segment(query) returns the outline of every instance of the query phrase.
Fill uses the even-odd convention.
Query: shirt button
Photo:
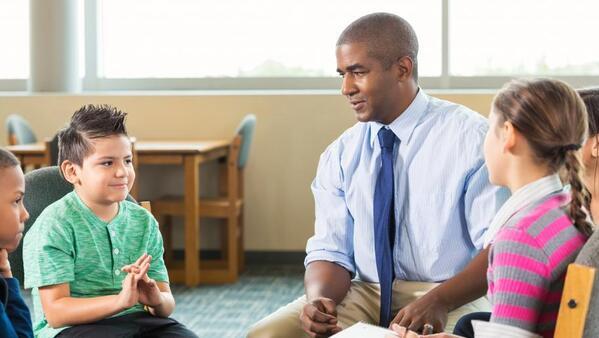
[[[110,230],[111,237],[112,235],[114,237],[116,234],[114,230]]]
[[[119,249],[117,248],[116,247],[113,251],[115,255],[118,255],[119,253]]]
[[[117,269],[113,272],[115,272],[115,275],[118,275],[116,276],[120,275],[121,271]]]

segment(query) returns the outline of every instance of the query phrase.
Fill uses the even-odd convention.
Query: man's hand
[[[312,337],[327,337],[341,331],[341,329],[337,324],[337,318],[336,305],[334,301],[328,298],[319,297],[314,299],[304,306],[300,315],[300,320],[304,331],[308,333]]]
[[[401,338],[464,338],[462,337],[446,333],[440,333],[429,335],[419,335],[413,331],[407,330],[406,327],[403,327],[396,324],[392,324],[391,329]],[[390,337],[388,338],[392,338],[394,337]]]
[[[13,278],[12,274],[9,260],[8,259],[8,253],[7,249],[0,249],[0,275],[4,278]]]
[[[392,321],[390,327],[395,323],[412,331],[421,332],[425,324],[429,324],[433,326],[433,332],[442,332],[448,320],[448,316],[449,308],[432,293],[429,293],[410,303],[401,309]]]

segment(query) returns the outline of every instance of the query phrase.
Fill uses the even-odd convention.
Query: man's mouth
[[[350,104],[355,111],[358,111],[362,109],[365,105],[366,101],[364,100],[352,100],[351,99]]]

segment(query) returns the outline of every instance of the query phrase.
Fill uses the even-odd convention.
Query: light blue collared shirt
[[[508,196],[507,190],[491,186],[482,153],[484,139],[488,124],[485,118],[463,106],[427,96],[420,89],[410,106],[388,126],[399,139],[394,148],[395,206],[396,235],[393,254],[396,279],[415,281],[440,282],[450,278],[463,269],[482,247],[485,232],[496,212]],[[374,243],[373,200],[376,181],[381,162],[377,133],[384,125],[374,122],[355,124],[330,145],[321,156],[316,176],[312,184],[315,201],[315,235],[307,241],[305,265],[318,260],[332,261],[344,267],[359,279],[370,282],[378,282]]]

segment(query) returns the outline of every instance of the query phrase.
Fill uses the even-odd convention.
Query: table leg
[[[193,154],[185,156],[184,170],[185,174],[184,181],[184,188],[185,194],[184,198],[185,210],[185,284],[190,287],[196,286],[199,282],[199,227],[200,223],[199,216],[199,162],[199,158]]]

